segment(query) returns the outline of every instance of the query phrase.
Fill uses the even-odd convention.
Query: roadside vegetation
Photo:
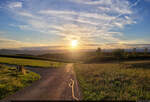
[[[34,67],[46,67],[44,68],[54,67],[54,68],[63,66],[65,64],[61,62],[57,62],[49,61],[41,60],[27,59],[15,58],[1,57],[0,58],[0,63],[11,64],[16,65],[20,65]]]
[[[150,61],[130,61],[128,62],[115,63],[99,64],[75,64],[75,66],[74,66],[77,76],[78,82],[79,80],[79,85],[81,89],[83,96],[83,100],[150,100]]]
[[[9,95],[14,93],[20,89],[24,88],[24,87],[28,86],[34,81],[40,79],[40,75],[37,74],[28,70],[26,70],[26,74],[21,73],[23,72],[18,72],[16,67],[9,67],[5,65],[0,65],[0,99],[1,99]]]
[[[86,55],[88,57],[84,57],[83,55],[82,59],[83,57],[83,62],[86,63],[106,63],[110,62],[108,63],[115,62],[129,61],[140,60],[150,60],[150,53],[148,52],[148,48],[146,48],[145,47],[144,52],[137,52],[136,48],[131,49],[133,50],[130,49],[130,51],[125,51],[125,49],[114,49],[110,52],[105,52],[100,49],[102,48],[99,48],[95,51],[97,52],[92,52]]]

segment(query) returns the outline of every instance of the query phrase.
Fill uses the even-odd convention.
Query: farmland
[[[28,86],[34,81],[40,79],[40,76],[37,74],[28,70],[27,69],[27,73],[25,75],[20,72],[17,71],[15,67],[9,67],[5,65],[0,65],[0,99],[1,99],[9,95],[14,93],[20,89],[24,88],[24,87]]]
[[[43,60],[38,60],[30,59],[16,58],[1,57],[0,58],[0,63],[10,64],[17,65],[21,65],[33,67],[45,67],[43,68],[56,67],[54,68],[64,66],[64,63],[60,62],[47,61]]]
[[[131,61],[129,62],[116,63],[94,64],[75,64],[74,68],[77,75],[77,78],[79,82],[79,85],[81,89],[83,96],[83,100],[150,100],[150,73],[150,61]]]

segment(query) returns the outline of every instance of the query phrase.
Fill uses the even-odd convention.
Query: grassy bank
[[[150,100],[150,61],[135,61],[133,62],[128,62],[116,64],[108,63],[110,64],[75,64],[75,69],[81,90],[82,90],[83,98],[85,100]]]
[[[16,68],[14,67],[9,67],[5,65],[0,65],[0,99],[1,99],[7,96],[8,95],[12,94],[20,89],[25,87],[29,85],[34,81],[39,79],[40,77],[39,75],[35,73],[28,70],[27,69],[27,74],[23,75],[21,72],[17,72]]]
[[[27,59],[15,58],[1,57],[0,58],[0,63],[12,64],[17,65],[21,65],[35,67],[47,67],[45,68],[50,67],[60,67],[64,65],[64,63],[58,62],[49,61],[39,60]]]

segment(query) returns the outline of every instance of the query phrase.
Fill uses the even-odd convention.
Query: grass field
[[[14,58],[0,57],[0,63],[12,64],[17,65],[21,65],[35,67],[47,67],[45,68],[50,67],[59,67],[64,65],[64,63],[58,62],[47,61],[41,60],[26,59],[16,58]]]
[[[75,69],[79,83],[83,96],[83,100],[150,100],[150,61],[136,61],[132,62],[126,62],[115,64],[116,63],[104,64],[75,64]]]
[[[10,94],[12,94],[20,89],[25,87],[29,85],[34,81],[39,79],[40,77],[39,75],[35,73],[28,70],[27,69],[27,74],[23,75],[21,72],[17,72],[16,68],[14,67],[9,67],[5,65],[0,65],[0,99],[1,99],[5,97]]]

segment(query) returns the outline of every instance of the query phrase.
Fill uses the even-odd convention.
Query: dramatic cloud
[[[29,48],[34,47],[38,47],[42,46],[43,47],[47,46],[51,46],[53,45],[47,44],[33,43],[25,42],[14,40],[9,39],[5,38],[2,38],[1,36],[0,41],[0,48],[4,49],[11,48],[18,48],[31,47]],[[52,46],[56,46],[57,45],[55,45]]]
[[[5,38],[0,38],[0,48],[16,48],[25,46],[25,44],[19,41],[7,39]]]
[[[69,41],[73,39],[76,39],[80,41],[80,43],[85,43],[89,42],[98,43],[118,43],[123,41],[124,34],[119,30],[124,28],[127,25],[135,24],[136,20],[133,18],[134,12],[132,8],[134,6],[136,6],[139,1],[140,0],[138,0],[134,3],[129,2],[131,1],[125,0],[67,0],[64,2],[70,2],[76,5],[76,9],[69,8],[65,8],[65,4],[63,8],[59,7],[59,5],[54,6],[54,8],[40,6],[40,3],[38,9],[35,9],[33,2],[30,2],[30,4],[28,0],[27,1],[21,2],[12,2],[7,6],[11,9],[12,8],[21,8],[19,9],[9,10],[15,15],[15,19],[22,22],[22,24],[15,24],[12,26],[18,27],[23,30],[36,31],[41,33],[54,35],[59,36],[61,40]],[[22,8],[23,3],[29,8]],[[47,0],[43,1],[41,2],[46,2]]]
[[[12,2],[10,3],[9,3],[8,7],[11,8],[21,8],[22,6],[22,2]]]

